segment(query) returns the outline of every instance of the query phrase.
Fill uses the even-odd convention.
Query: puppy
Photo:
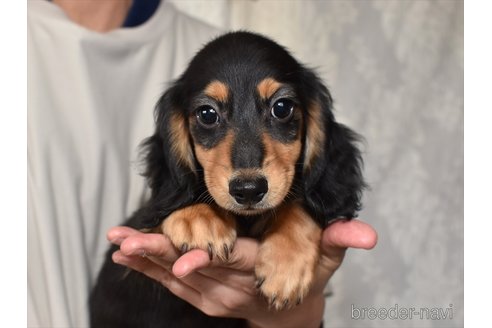
[[[280,309],[300,303],[311,287],[318,259],[321,231],[334,219],[355,217],[360,209],[361,194],[365,185],[361,172],[362,161],[357,145],[358,135],[334,120],[331,94],[314,73],[296,61],[283,47],[262,36],[246,32],[233,32],[221,36],[207,44],[193,59],[184,73],[161,97],[155,109],[156,130],[144,143],[146,170],[145,174],[151,189],[151,199],[125,223],[132,227],[165,234],[177,249],[183,252],[196,248],[206,250],[211,256],[227,262],[237,236],[258,238],[260,245],[255,271],[258,289],[273,309]],[[109,251],[90,300],[91,322],[92,327],[243,327],[245,320],[209,317],[172,294],[158,283],[137,272],[131,271],[112,262],[111,254],[117,249],[113,246]]]

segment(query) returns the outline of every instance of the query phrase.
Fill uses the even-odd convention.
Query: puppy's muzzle
[[[238,204],[246,206],[252,206],[260,202],[264,197],[268,191],[268,181],[263,177],[251,177],[245,178],[237,177],[230,181],[229,186],[229,192],[231,196],[235,199]]]

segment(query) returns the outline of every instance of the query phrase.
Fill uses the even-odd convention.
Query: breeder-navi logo
[[[430,308],[426,307],[417,308],[413,307],[401,307],[397,304],[393,307],[389,308],[357,307],[352,304],[351,307],[351,318],[354,320],[363,320],[367,319],[372,320],[388,320],[386,319],[395,320],[453,320],[453,304],[449,304],[449,308],[442,308],[434,307]]]

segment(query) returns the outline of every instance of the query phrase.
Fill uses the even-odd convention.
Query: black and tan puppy
[[[233,32],[220,37],[207,44],[194,58],[185,72],[162,97],[155,108],[156,132],[144,144],[147,169],[145,174],[152,191],[151,199],[126,223],[135,228],[161,232],[169,237],[175,247],[183,252],[195,248],[207,250],[210,256],[227,261],[237,236],[249,236],[259,239],[260,247],[255,272],[260,292],[275,309],[297,305],[309,291],[318,259],[321,230],[334,218],[353,218],[359,209],[361,194],[364,184],[361,172],[361,160],[354,133],[334,120],[331,97],[327,89],[313,72],[300,64],[282,47],[267,38],[247,32]],[[130,272],[111,261],[114,246],[109,252],[91,297],[91,323],[93,327],[242,327],[243,320],[209,317],[173,295],[159,284],[137,272]]]

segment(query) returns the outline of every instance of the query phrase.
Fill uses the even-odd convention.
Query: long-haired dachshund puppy
[[[331,97],[327,89],[313,72],[300,64],[282,47],[267,38],[247,32],[232,32],[216,38],[199,51],[180,78],[161,97],[155,109],[156,131],[144,143],[146,170],[145,174],[151,189],[151,198],[126,224],[135,228],[161,232],[169,237],[175,247],[183,252],[195,248],[204,249],[211,256],[227,261],[237,236],[255,237],[260,243],[255,270],[258,289],[275,310],[300,303],[310,289],[318,259],[321,231],[334,219],[355,217],[360,208],[361,193],[365,186],[361,172],[362,161],[357,145],[357,135],[334,120]],[[113,246],[109,252],[90,299],[92,327],[242,327],[245,320],[209,317],[172,294],[158,283],[143,275],[112,262],[111,255],[117,248]]]

